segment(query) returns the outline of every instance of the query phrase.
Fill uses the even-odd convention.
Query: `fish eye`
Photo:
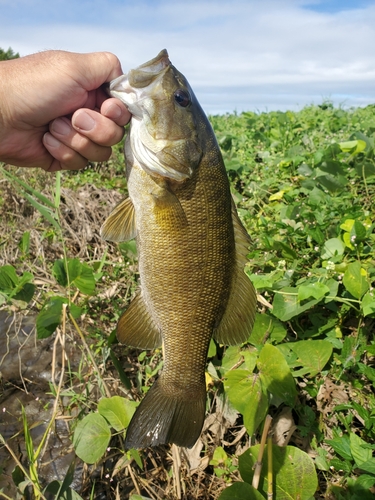
[[[174,94],[174,98],[177,103],[178,104],[182,107],[186,107],[191,103],[191,99],[189,94],[187,91],[180,89],[178,89]]]

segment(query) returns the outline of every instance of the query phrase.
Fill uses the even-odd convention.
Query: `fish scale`
[[[120,319],[117,328],[118,339],[123,344],[143,348],[163,347],[164,366],[158,378],[139,405],[127,430],[125,448],[140,448],[169,443],[191,447],[198,438],[204,423],[206,401],[205,370],[208,347],[212,336],[222,343],[233,344],[244,342],[248,338],[254,321],[256,305],[255,290],[243,270],[250,240],[239,219],[231,197],[229,182],[219,147],[212,129],[185,77],[170,63],[167,52],[163,50],[157,57],[110,83],[110,94],[121,99],[128,107],[133,116],[125,144],[126,169],[129,197],[116,207],[101,229],[103,238],[113,241],[122,241],[136,237],[139,258],[140,290]]]

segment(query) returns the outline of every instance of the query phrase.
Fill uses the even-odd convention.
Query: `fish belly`
[[[142,295],[148,311],[154,323],[161,332],[163,344],[164,368],[155,386],[151,389],[139,408],[149,423],[154,414],[153,429],[146,431],[146,424],[138,422],[137,429],[143,428],[143,439],[139,444],[141,432],[137,431],[134,440],[132,426],[128,428],[127,441],[133,447],[141,447],[159,442],[168,441],[184,446],[192,446],[198,437],[203,424],[205,408],[205,366],[208,347],[214,329],[219,323],[227,304],[234,265],[234,238],[231,217],[231,200],[226,178],[222,169],[211,167],[209,178],[202,167],[194,178],[179,185],[170,186],[161,179],[151,177],[135,165],[131,171],[128,181],[129,194],[134,204],[137,229],[137,239]],[[155,396],[155,405],[160,416],[160,395],[156,391],[161,391],[170,401],[166,409],[166,425],[149,408],[141,408]]]

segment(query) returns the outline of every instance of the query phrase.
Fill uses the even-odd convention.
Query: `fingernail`
[[[89,131],[93,129],[95,125],[95,122],[93,118],[87,113],[83,111],[81,112],[76,114],[73,118],[72,122],[74,127],[83,131]]]
[[[61,144],[61,142],[56,139],[53,135],[48,132],[44,134],[44,143],[49,146],[55,148],[59,147]]]
[[[68,120],[61,118],[57,118],[59,119],[54,120],[51,125],[51,131],[52,131],[60,135],[66,136],[70,134],[72,129],[71,128],[70,122]]]
[[[106,111],[106,116],[110,116],[112,119],[116,119],[121,117],[122,113],[122,109],[116,104],[115,103],[111,103]]]

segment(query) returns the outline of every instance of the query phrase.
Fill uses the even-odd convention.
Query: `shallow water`
[[[51,389],[55,336],[37,341],[35,330],[35,317],[30,316],[24,317],[15,314],[10,316],[4,311],[0,311],[0,433],[27,470],[28,466],[23,430],[22,413],[22,406],[24,407],[35,451],[51,419],[55,400],[51,393]],[[46,485],[54,480],[63,480],[67,470],[75,456],[70,439],[70,432],[66,418],[58,416],[51,432],[42,458],[38,463],[38,474],[42,485]],[[16,488],[12,478],[15,462],[5,447],[0,445],[0,488],[11,498],[16,498]],[[75,347],[74,342],[67,340],[65,347],[66,356],[69,360],[70,368],[74,370],[80,362],[80,351]],[[62,349],[56,342],[54,371],[56,384],[61,371]],[[77,464],[72,487],[79,492],[82,479],[82,465]]]

